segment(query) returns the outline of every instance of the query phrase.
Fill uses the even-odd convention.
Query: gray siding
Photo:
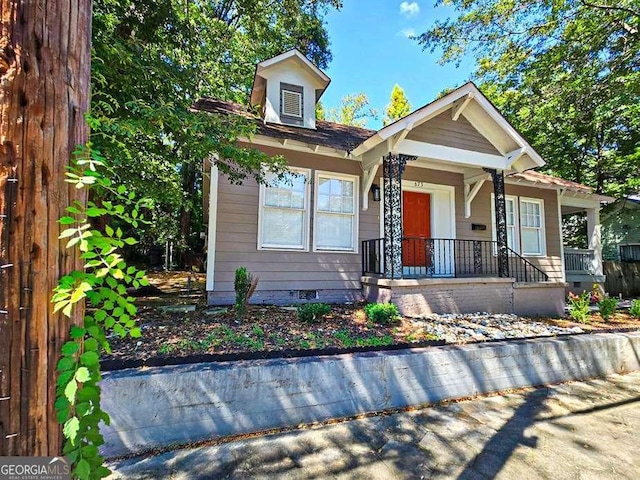
[[[216,292],[233,292],[234,270],[240,266],[246,266],[248,270],[260,278],[258,293],[279,290],[343,290],[360,289],[361,265],[360,244],[356,253],[311,252],[302,252],[267,250],[257,250],[259,187],[254,180],[248,180],[242,185],[232,185],[226,176],[221,175],[219,180],[217,232],[214,286]],[[361,174],[360,164],[354,161],[298,152],[285,152],[263,147],[264,152],[271,155],[284,154],[289,164],[293,166],[357,175]],[[359,210],[359,240],[379,237],[379,203],[370,202],[368,211]],[[311,194],[311,211],[310,246],[313,233],[313,188]]]
[[[457,121],[453,121],[451,115],[451,110],[448,110],[412,130],[407,136],[407,139],[441,145],[484,153],[500,155],[496,148],[483,136],[477,131],[465,117],[461,115]]]
[[[221,174],[219,181],[216,254],[214,282],[216,298],[223,303],[232,299],[234,271],[238,266],[245,266],[260,279],[256,298],[273,298],[269,292],[306,290],[333,291],[354,291],[360,289],[361,267],[360,244],[357,253],[329,253],[302,252],[257,250],[259,187],[255,181],[249,179],[242,185],[232,185],[225,176]],[[468,219],[464,217],[464,183],[462,174],[408,166],[404,179],[455,186],[456,225],[457,239],[492,240],[490,199],[493,187],[491,182],[487,181],[472,203],[472,215]],[[557,210],[557,196],[555,191],[515,185],[506,185],[507,194],[544,199],[547,257],[526,257],[530,261],[548,274],[552,280],[560,280],[562,276],[561,241]],[[291,166],[361,175],[360,165],[354,161],[298,152],[293,152],[264,147],[264,151],[270,155],[284,154]],[[380,238],[380,203],[373,202],[370,198],[368,211],[359,211],[359,240]],[[487,231],[472,231],[471,223],[487,224]],[[311,197],[311,215],[313,215],[313,191]],[[382,184],[380,170],[377,183]],[[313,233],[310,228],[310,246]],[[331,294],[326,294],[324,298],[331,298]]]

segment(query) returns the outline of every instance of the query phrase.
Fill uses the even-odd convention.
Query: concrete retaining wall
[[[355,415],[362,413],[421,404],[520,387],[575,380],[640,369],[640,333],[626,334],[602,334],[522,341],[425,348],[390,352],[363,353],[321,357],[231,362],[150,368],[143,370],[125,370],[105,373],[102,383],[103,408],[111,415],[111,426],[103,428],[106,443],[102,448],[103,455],[114,456],[168,445]]]

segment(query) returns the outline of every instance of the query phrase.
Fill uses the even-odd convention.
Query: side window
[[[544,207],[543,200],[539,199],[520,198],[520,220],[522,253],[524,255],[545,255],[544,219]]]
[[[507,195],[506,200],[507,234],[507,243],[510,248],[517,253],[527,256],[542,256],[546,255],[546,243],[544,225],[544,201],[540,199],[511,196]],[[495,222],[495,199],[492,193],[492,202],[491,209],[493,233],[493,241],[497,238]]]
[[[304,116],[304,106],[303,87],[286,83],[280,83],[280,117],[282,122],[297,125],[302,125]]]
[[[309,224],[309,170],[291,169],[290,173],[279,179],[274,175],[267,175],[267,185],[260,185],[259,235],[258,249],[275,249],[308,250]]]

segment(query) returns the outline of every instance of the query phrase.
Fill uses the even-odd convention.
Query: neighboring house
[[[606,260],[621,261],[631,261],[640,262],[640,196],[631,196],[626,198],[618,200],[612,204],[607,206],[607,210],[602,216],[602,232],[603,258]]]
[[[587,211],[590,235],[589,244],[595,253],[591,266],[601,278],[599,207],[603,198],[593,194],[588,187],[532,171],[545,162],[471,82],[377,131],[315,120],[315,105],[331,80],[295,49],[258,64],[250,101],[262,111],[257,135],[240,143],[286,157],[292,173],[288,180],[259,186],[254,180],[235,186],[213,166],[205,193],[208,210],[207,292],[210,305],[234,303],[234,269],[244,265],[261,280],[252,302],[283,304],[306,302],[393,301],[406,314],[485,311],[530,314],[562,314],[566,284],[560,215],[580,210]],[[210,99],[201,99],[195,108],[220,114],[251,116],[241,105]]]

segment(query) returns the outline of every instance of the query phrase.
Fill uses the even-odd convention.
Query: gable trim
[[[381,143],[398,135],[407,129],[413,129],[449,109],[454,108],[454,116],[462,114],[462,107],[467,107],[469,102],[475,101],[490,117],[520,148],[513,152],[508,152],[503,158],[506,164],[505,168],[513,167],[519,170],[545,165],[544,161],[527,142],[500,113],[471,81],[445,96],[430,103],[399,120],[379,130],[373,135],[359,145],[352,153],[357,156],[364,154]],[[532,165],[524,161],[525,154],[534,164]],[[479,128],[472,122],[475,128]]]

